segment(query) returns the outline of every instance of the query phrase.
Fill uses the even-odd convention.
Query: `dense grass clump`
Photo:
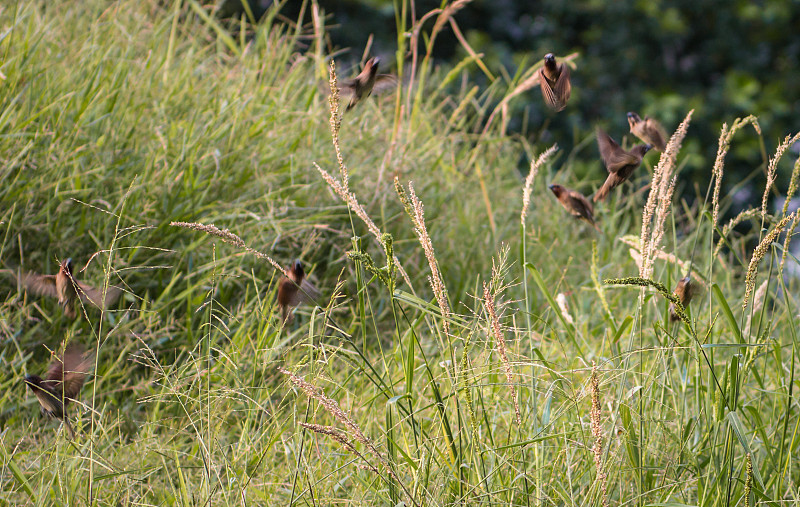
[[[637,176],[594,210],[600,231],[567,216],[546,187],[554,181],[588,193],[606,178],[593,149],[591,132],[578,134],[572,154],[506,135],[505,104],[530,99],[539,63],[522,75],[495,80],[485,91],[459,79],[462,66],[484,64],[474,51],[455,70],[432,70],[428,56],[416,54],[397,93],[369,98],[344,116],[328,84],[356,71],[329,64],[322,21],[311,28],[282,23],[273,11],[259,25],[222,26],[196,2],[85,1],[60,5],[57,13],[43,1],[0,7],[0,172],[0,252],[4,273],[0,310],[1,341],[2,503],[43,505],[446,505],[722,505],[797,502],[799,422],[795,385],[798,280],[787,275],[794,259],[788,248],[799,213],[786,206],[771,213],[766,200],[775,187],[792,198],[800,170],[796,164],[791,181],[775,181],[776,167],[795,138],[787,138],[753,175],[765,194],[764,206],[736,218],[756,224],[756,235],[743,236],[717,219],[732,201],[718,191],[728,150],[736,136],[760,135],[757,118],[744,118],[723,127],[712,186],[690,203],[674,197],[683,188],[681,142],[692,135],[690,111],[661,156],[648,155]],[[59,423],[40,416],[37,402],[20,381],[27,374],[41,373],[64,341],[82,344],[96,355],[95,369],[69,415],[78,436],[72,441]],[[64,316],[56,301],[37,297],[16,284],[19,270],[52,273],[69,256],[86,283],[121,286],[125,292],[115,310],[102,312],[89,306],[76,321]],[[322,295],[283,325],[275,298],[282,268],[299,258]],[[444,9],[434,26],[397,28],[429,42],[457,9]],[[698,291],[688,306],[670,291],[687,273]],[[563,58],[580,70],[580,57]]]

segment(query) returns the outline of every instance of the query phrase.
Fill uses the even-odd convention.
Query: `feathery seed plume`
[[[408,182],[408,195],[414,228],[429,264],[431,272],[429,278],[429,282],[436,298],[442,314],[442,324],[445,335],[449,335],[449,319],[451,315],[451,311],[447,296],[447,290],[442,278],[435,255],[432,243],[426,227],[424,215],[424,208],[422,203],[417,196],[413,187],[413,182]]]
[[[640,239],[641,251],[643,258],[640,274],[641,278],[650,278],[653,270],[654,253],[659,250],[664,231],[664,226],[671,207],[676,177],[675,175],[677,156],[686,133],[694,110],[691,110],[684,119],[671,137],[655,168],[648,198],[643,213],[642,229]]]
[[[800,210],[796,211],[785,217],[766,235],[755,249],[750,261],[746,275],[745,284],[745,294],[742,307],[744,312],[747,307],[754,288],[759,263],[767,253],[771,245],[778,237],[786,225],[792,220],[796,218]]]
[[[559,307],[561,313],[564,319],[570,324],[574,326],[575,324],[574,320],[569,312],[566,296],[562,293],[558,293],[555,299]]]
[[[347,429],[347,433],[355,440],[365,446],[372,456],[378,460],[390,476],[399,482],[399,479],[390,466],[385,456],[380,452],[372,441],[365,436],[357,424],[351,420],[345,412],[340,407],[336,401],[328,397],[320,390],[302,378],[279,366],[278,370],[282,373],[288,376],[290,381],[297,387],[301,389],[307,396],[316,400]]]
[[[218,237],[224,242],[235,246],[261,259],[265,260],[282,273],[288,273],[284,268],[269,256],[247,246],[241,238],[227,229],[220,229],[212,224],[207,224],[173,221],[169,225],[189,229],[201,232]]]
[[[724,122],[720,135],[718,145],[718,150],[712,172],[712,176],[714,180],[714,191],[712,197],[712,226],[716,226],[719,212],[719,196],[723,174],[723,170],[725,158],[730,148],[730,144],[733,136],[737,130],[751,123],[758,135],[761,135],[761,130],[756,117],[752,115],[742,118],[737,118],[730,128]]]
[[[596,479],[600,484],[603,506],[608,507],[607,486],[607,475],[603,470],[602,458],[603,438],[599,382],[596,363],[592,360],[592,370],[590,379],[591,395],[591,408],[590,413],[591,431],[593,438],[593,445],[592,450],[596,472]]]
[[[520,218],[523,225],[525,225],[528,210],[530,202],[530,197],[532,190],[532,184],[539,170],[558,149],[557,144],[555,144],[540,154],[536,159],[531,161],[530,169],[525,181],[523,192],[523,204]]]
[[[787,136],[781,144],[777,147],[776,152],[772,159],[769,162],[767,174],[767,180],[762,198],[761,214],[763,218],[767,211],[767,203],[770,191],[775,181],[776,177],[777,166],[784,153],[796,142],[800,139],[800,132],[793,137]]]
[[[521,416],[516,393],[513,383],[513,375],[511,365],[506,353],[506,345],[496,308],[495,300],[495,296],[488,284],[483,282],[484,296],[483,300],[489,319],[489,329],[494,338],[496,347],[501,359],[503,365],[503,369],[508,383],[515,411],[515,415],[517,424],[521,425]]]

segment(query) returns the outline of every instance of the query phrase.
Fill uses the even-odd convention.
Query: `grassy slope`
[[[604,177],[591,147],[544,168],[536,179],[524,237],[526,257],[542,275],[541,287],[521,262],[519,157],[532,148],[507,136],[473,134],[476,117],[487,114],[485,94],[473,99],[451,83],[451,98],[435,90],[444,75],[429,76],[430,88],[411,118],[395,121],[393,97],[370,101],[343,118],[341,143],[353,190],[382,231],[393,233],[395,249],[414,286],[399,285],[396,297],[345,256],[354,234],[380,266],[384,253],[364,226],[325,185],[312,162],[338,176],[321,81],[326,62],[296,55],[294,31],[262,24],[247,43],[228,41],[185,7],[180,17],[141,2],[86,2],[58,8],[27,4],[0,10],[2,68],[0,127],[2,255],[4,265],[54,273],[57,259],[71,256],[80,267],[99,251],[81,277],[98,285],[106,279],[129,289],[117,312],[70,323],[54,302],[21,293],[7,276],[0,316],[3,335],[0,415],[4,453],[1,498],[9,502],[84,504],[90,494],[101,504],[230,504],[297,501],[307,505],[417,503],[436,505],[457,501],[514,504],[601,504],[589,422],[589,372],[592,360],[599,365],[604,466],[611,503],[666,502],[713,505],[743,498],[745,445],[751,451],[768,499],[794,498],[797,411],[793,399],[796,303],[775,277],[744,341],[766,345],[758,348],[704,348],[733,411],[725,408],[704,358],[685,327],[667,323],[665,300],[649,290],[641,306],[634,288],[602,288],[613,314],[605,313],[592,278],[592,245],[596,242],[599,279],[639,273],[620,237],[639,232],[644,194],[600,207],[602,235],[567,218],[544,185],[552,180],[588,191]],[[731,344],[750,313],[742,315],[743,279],[754,238],[736,238],[725,257],[711,258],[709,217],[675,204],[663,250],[689,259],[697,230],[696,270],[720,288],[720,299],[709,286],[691,307],[703,343]],[[18,379],[45,369],[49,353],[65,336],[97,350],[97,374],[82,392],[82,437],[72,445],[39,412]],[[294,323],[281,331],[273,301],[278,273],[267,263],[202,233],[170,227],[171,220],[215,223],[283,264],[301,257],[330,299],[339,280],[342,289],[327,313],[343,333],[329,329],[322,309],[301,308]],[[364,463],[331,439],[300,428],[301,420],[346,428],[276,371],[280,364],[299,374],[337,401],[393,465],[394,481],[362,442],[354,445],[380,473],[357,467]],[[392,178],[414,183],[455,313],[448,339],[428,284],[429,265],[392,186]],[[501,361],[488,331],[481,283],[490,279],[504,307],[502,319],[523,424],[518,425]],[[657,260],[654,278],[671,287],[680,274],[672,264]],[[564,323],[547,298],[564,292],[575,325]],[[480,180],[492,205],[495,230],[490,226]],[[726,373],[735,356],[745,363],[734,378]],[[572,174],[588,174],[593,179],[577,182]]]

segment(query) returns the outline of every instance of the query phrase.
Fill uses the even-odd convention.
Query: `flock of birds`
[[[631,133],[644,142],[625,151],[607,132],[598,127],[596,133],[597,142],[600,155],[609,174],[601,187],[595,193],[591,201],[603,201],[613,189],[628,180],[641,163],[645,154],[652,149],[663,152],[666,148],[666,132],[658,121],[646,116],[643,120],[636,112],[628,112],[627,117]],[[544,64],[539,73],[541,91],[546,104],[557,112],[564,109],[571,93],[570,73],[569,68],[565,63],[558,63],[552,52],[544,56]],[[585,195],[557,184],[552,184],[548,186],[561,205],[573,216],[588,222],[599,231],[595,221],[593,205]],[[680,279],[674,291],[682,306],[687,307],[696,291],[696,287],[691,283],[691,277],[688,273],[684,278]],[[680,320],[674,304],[669,305],[670,320],[674,322]]]
[[[41,411],[45,416],[63,421],[71,438],[75,438],[75,433],[66,415],[65,409],[78,395],[94,363],[94,355],[75,342],[68,345],[63,352],[52,361],[44,378],[37,375],[25,375],[24,382],[39,401]],[[92,306],[107,311],[118,301],[123,291],[120,287],[109,285],[104,288],[94,287],[76,279],[73,260],[69,258],[60,263],[58,272],[54,275],[24,272],[17,277],[18,281],[27,291],[43,296],[56,298],[66,317],[73,319],[84,313]],[[281,319],[284,324],[291,319],[293,308],[305,302],[313,302],[319,295],[318,289],[307,278],[301,262],[297,260],[288,266],[278,284],[277,302],[281,312]]]
[[[73,439],[75,434],[67,418],[65,409],[71,401],[76,399],[94,363],[94,356],[74,342],[52,361],[44,378],[34,375],[27,375],[24,380],[39,402],[43,414],[62,421]],[[72,258],[60,262],[58,274],[52,275],[24,273],[17,276],[19,283],[32,293],[57,298],[67,318],[75,318],[91,306],[107,310],[116,303],[123,291],[118,287],[110,285],[103,289],[90,286],[76,279]],[[609,174],[605,182],[593,196],[594,202],[604,200],[612,190],[627,180],[640,165],[645,154],[652,149],[665,150],[665,131],[657,121],[648,117],[642,118],[631,112],[627,114],[631,132],[645,142],[626,151],[602,129],[597,129],[597,141],[601,157]],[[290,320],[292,309],[302,303],[313,301],[319,293],[316,288],[308,279],[300,261],[294,261],[286,270],[278,285],[277,299],[283,324]],[[356,77],[342,82],[339,88],[340,95],[351,98],[345,111],[350,110],[374,92],[384,91],[396,85],[396,76],[378,73],[380,59],[373,57],[368,60],[363,69]],[[546,104],[555,111],[563,111],[571,94],[570,71],[566,64],[557,62],[553,53],[544,56],[544,65],[539,71],[541,91]],[[599,230],[595,221],[592,202],[579,192],[554,184],[549,186],[561,205],[573,216],[586,221]],[[689,275],[679,281],[675,293],[683,305],[688,305],[693,293]],[[670,306],[671,320],[679,320],[674,306]]]

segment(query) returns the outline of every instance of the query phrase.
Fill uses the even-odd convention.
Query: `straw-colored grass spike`
[[[515,388],[513,382],[513,373],[511,365],[507,355],[505,337],[499,319],[495,302],[495,295],[489,285],[485,281],[483,284],[483,301],[489,321],[489,330],[493,337],[495,342],[495,346],[502,362],[502,367],[507,380],[515,412],[515,418],[518,425],[521,425],[521,416]]]
[[[751,258],[745,278],[745,294],[742,306],[743,310],[746,310],[754,287],[758,269],[758,265],[768,251],[773,242],[778,238],[780,234],[789,222],[795,219],[800,210],[796,210],[795,212],[785,217],[766,235],[755,249]]]
[[[540,154],[536,159],[531,161],[530,169],[525,181],[523,192],[523,204],[520,216],[521,222],[524,227],[530,202],[530,194],[531,196],[533,182],[540,168],[545,164],[558,148],[556,144],[555,144]]]

